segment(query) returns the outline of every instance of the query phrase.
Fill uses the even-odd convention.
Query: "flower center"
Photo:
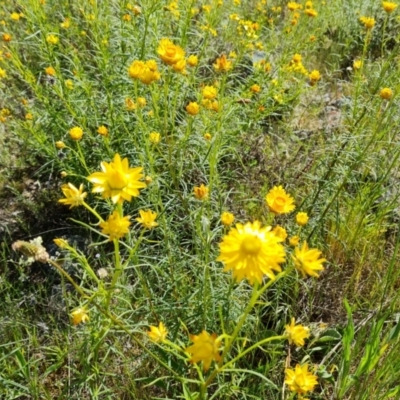
[[[285,203],[285,199],[282,197],[276,197],[275,201],[276,205],[281,206],[283,206]]]
[[[241,251],[247,255],[253,255],[257,254],[260,250],[262,246],[262,242],[259,237],[252,235],[247,235],[243,240],[241,246]]]
[[[112,173],[109,180],[109,184],[112,189],[122,189],[127,186],[127,178],[126,174],[120,171],[116,170],[112,172]]]

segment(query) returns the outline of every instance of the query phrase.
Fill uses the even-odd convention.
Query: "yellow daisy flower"
[[[289,368],[285,370],[286,378],[284,383],[288,385],[290,390],[299,394],[304,394],[310,391],[312,391],[317,384],[317,377],[308,371],[308,364],[301,366],[297,364],[294,370]]]
[[[66,198],[64,198],[57,201],[65,205],[70,205],[70,208],[84,204],[84,200],[87,195],[87,193],[83,191],[83,184],[80,185],[79,189],[75,187],[72,183],[68,183],[61,186],[61,189]]]
[[[317,249],[309,249],[307,244],[308,243],[304,242],[302,247],[295,247],[295,255],[292,257],[295,263],[296,268],[305,278],[308,274],[309,276],[320,277],[316,271],[320,271],[324,269],[322,263],[328,261],[323,258],[319,258],[322,253]]]
[[[89,319],[89,317],[85,308],[80,307],[72,312],[71,313],[71,314],[73,325],[77,325],[80,323],[86,323]]]
[[[136,218],[136,221],[140,223],[144,228],[151,229],[159,225],[154,221],[157,217],[157,213],[150,210],[142,211],[144,210],[139,210],[140,217]]]
[[[216,334],[214,333],[210,335],[209,333],[203,330],[201,334],[197,335],[190,335],[190,339],[194,344],[191,346],[187,347],[185,351],[192,355],[190,362],[193,363],[203,362],[203,367],[204,371],[208,371],[213,360],[218,362],[221,358],[219,352],[219,341]]]
[[[129,162],[127,158],[121,159],[120,155],[117,153],[114,157],[113,161],[109,163],[102,161],[101,166],[102,172],[96,172],[87,177],[90,182],[94,184],[93,193],[101,193],[103,198],[110,198],[115,203],[123,203],[123,201],[131,201],[132,197],[136,197],[140,194],[139,189],[145,188],[147,185],[139,180],[144,176],[141,174],[143,167],[129,168]]]
[[[309,332],[309,328],[302,325],[295,325],[295,318],[291,318],[291,324],[289,325],[285,325],[285,331],[288,337],[289,342],[290,344],[294,343],[295,345],[299,347],[304,346],[305,342],[303,341],[310,336]]]
[[[102,229],[102,233],[109,236],[109,240],[111,241],[114,239],[119,239],[125,236],[129,232],[130,220],[129,222],[130,217],[128,216],[121,217],[118,211],[116,209],[109,217],[107,221],[102,222],[99,224]]]
[[[163,323],[161,322],[160,322],[158,327],[154,326],[150,326],[150,331],[148,331],[148,335],[153,341],[157,343],[160,342],[164,342],[168,333],[168,332]]]
[[[233,276],[237,282],[245,278],[253,285],[255,282],[262,283],[264,274],[271,279],[275,279],[274,271],[281,272],[280,264],[285,261],[285,252],[284,247],[280,244],[283,240],[272,232],[270,227],[266,227],[262,228],[259,221],[252,222],[254,223],[249,222],[244,225],[240,223],[236,224],[236,227],[231,229],[228,234],[224,236],[220,245],[220,254],[217,260],[222,261],[225,265],[224,271],[232,270]]]
[[[291,196],[286,193],[282,186],[276,186],[270,190],[266,196],[266,201],[271,211],[276,214],[283,214],[291,212],[295,209],[294,200]]]

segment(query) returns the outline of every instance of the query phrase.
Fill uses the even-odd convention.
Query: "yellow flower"
[[[50,35],[47,35],[46,39],[47,43],[52,44],[50,45],[55,45],[59,42],[59,38],[56,36],[52,34],[48,34]]]
[[[71,314],[73,325],[77,325],[80,323],[87,323],[85,322],[89,320],[89,317],[85,308],[80,307],[72,312],[71,313]]]
[[[137,103],[139,107],[145,107],[147,103],[146,99],[143,97],[138,97],[137,99]]]
[[[356,70],[361,69],[361,68],[363,64],[362,60],[354,60],[353,63],[353,68]]]
[[[173,70],[177,72],[179,72],[183,74],[186,74],[186,70],[185,69],[186,65],[186,61],[187,60],[183,59],[172,65]]]
[[[300,212],[296,214],[296,223],[301,226],[302,226],[306,225],[309,219],[309,218],[306,212]]]
[[[225,53],[218,58],[216,60],[214,64],[213,63],[214,69],[218,72],[225,72],[229,71],[232,67],[232,62],[227,60]]]
[[[21,18],[21,14],[17,13],[18,12],[14,12],[10,14],[10,18],[15,21],[17,21]]]
[[[139,79],[142,83],[147,84],[151,84],[154,80],[159,80],[161,76],[157,69],[158,69],[157,64],[154,60],[149,60],[145,62],[137,60],[134,60],[128,70],[129,76],[134,79]]]
[[[312,9],[307,9],[304,11],[308,16],[312,17],[316,17],[318,14],[316,10]]]
[[[318,81],[321,79],[321,75],[319,71],[318,70],[314,70],[309,74],[310,84],[313,85]]]
[[[161,137],[160,133],[156,132],[151,132],[149,136],[149,139],[151,143],[156,145],[157,144],[160,142],[161,138]]]
[[[65,80],[65,85],[67,89],[72,90],[74,86],[73,81],[69,79]]]
[[[195,55],[190,55],[187,60],[188,65],[191,67],[195,67],[198,63],[198,57]]]
[[[33,120],[33,116],[32,113],[28,113],[25,115],[25,119],[28,120]]]
[[[295,325],[295,318],[291,318],[291,324],[289,325],[285,325],[285,330],[290,344],[294,343],[297,347],[304,346],[305,343],[304,340],[310,336],[309,332],[309,328],[302,325]]]
[[[193,116],[198,114],[200,109],[200,107],[197,102],[190,102],[186,107],[186,111],[191,115]]]
[[[46,68],[45,67],[45,72],[47,75],[54,76],[56,75],[56,72],[54,68],[50,66]]]
[[[308,0],[307,2],[306,0],[305,7],[306,8],[312,8],[313,6],[312,1]]]
[[[61,178],[64,178],[69,175],[68,174],[66,171],[61,171],[60,174]]]
[[[63,22],[61,24],[60,22],[60,27],[64,29],[68,29],[70,27],[71,23],[70,18],[65,18]]]
[[[282,239],[282,241],[286,240],[286,239],[288,235],[286,229],[278,225],[272,230],[272,232],[273,234],[281,239]]]
[[[162,61],[171,66],[185,59],[185,51],[179,46],[175,45],[168,39],[161,39],[157,52],[160,57]]]
[[[80,185],[79,189],[75,187],[72,183],[68,183],[61,186],[61,189],[66,198],[64,198],[57,201],[65,205],[70,205],[70,208],[84,204],[84,200],[87,195],[87,193],[83,191],[83,184]]]
[[[328,261],[323,258],[319,258],[322,253],[317,249],[309,249],[307,244],[308,243],[304,242],[302,247],[295,247],[295,255],[292,257],[294,261],[296,269],[301,273],[303,277],[306,277],[307,275],[315,277],[320,277],[316,271],[320,271],[324,269],[322,263]]]
[[[140,223],[144,228],[151,229],[158,226],[158,223],[154,222],[157,217],[157,213],[150,210],[142,211],[144,210],[139,210],[140,217],[136,218],[136,221]]]
[[[205,140],[210,141],[212,137],[210,133],[205,133],[203,137],[204,137]]]
[[[98,134],[104,136],[108,136],[109,132],[107,128],[103,125],[101,126],[97,129]]]
[[[290,390],[299,394],[304,394],[310,391],[312,391],[317,384],[317,377],[308,371],[308,364],[301,366],[297,364],[294,370],[289,368],[285,370],[286,378],[284,383],[288,385]]]
[[[300,64],[302,60],[302,56],[300,54],[296,53],[292,58],[292,62],[296,64]]]
[[[375,23],[375,19],[371,17],[370,17],[363,16],[359,18],[360,22],[363,23],[364,27],[368,30],[370,30],[374,27]]]
[[[107,221],[102,222],[98,225],[102,228],[102,233],[109,236],[109,240],[111,241],[115,239],[119,239],[125,236],[129,232],[130,220],[129,222],[130,216],[121,217],[118,211],[116,209],[109,217]]]
[[[130,98],[126,98],[125,101],[125,106],[128,111],[133,111],[137,109],[137,104],[133,102],[134,101]]]
[[[285,261],[285,252],[284,247],[279,243],[283,240],[278,237],[271,231],[271,227],[267,227],[261,228],[261,224],[258,220],[253,223],[249,222],[244,225],[239,223],[224,236],[220,245],[220,254],[217,260],[222,261],[225,265],[224,271],[232,270],[236,281],[247,279],[253,285],[255,282],[262,283],[263,275],[268,276],[271,280],[275,279],[274,271],[281,271],[280,264]]]
[[[2,36],[2,40],[5,42],[10,42],[12,40],[12,36],[11,35],[7,33],[3,33]]]
[[[216,333],[210,334],[204,330],[198,335],[190,335],[190,339],[194,344],[186,348],[185,351],[191,354],[190,362],[193,363],[203,362],[203,367],[204,371],[208,371],[213,360],[219,362],[221,358],[219,352],[219,346],[220,342],[217,337]]]
[[[205,186],[203,185],[205,184],[201,184],[200,187],[194,187],[194,194],[197,200],[205,200],[208,198],[209,194],[209,188]]]
[[[393,91],[389,88],[383,88],[380,92],[380,97],[385,100],[390,100],[393,96]]]
[[[157,343],[160,342],[164,342],[168,333],[168,332],[163,323],[161,322],[160,322],[158,327],[154,326],[150,326],[150,331],[148,331],[148,335],[153,341]]]
[[[74,127],[69,130],[69,134],[72,140],[78,141],[81,140],[81,139],[83,135],[83,130],[79,127]]]
[[[59,247],[63,249],[63,248],[67,248],[68,246],[68,244],[67,240],[60,238],[55,238],[54,240],[53,238],[53,242]]]
[[[234,222],[235,218],[235,217],[232,213],[228,212],[223,212],[220,219],[222,224],[225,226],[229,226],[230,225]]]
[[[287,194],[285,190],[280,186],[276,186],[270,190],[266,196],[266,201],[271,211],[276,214],[283,214],[291,212],[295,209],[294,200],[291,196]]]
[[[217,89],[213,86],[205,86],[202,90],[202,95],[204,99],[214,99],[217,95]]]
[[[394,11],[398,6],[399,5],[393,2],[383,1],[382,4],[383,8],[385,12],[390,13]]]
[[[300,9],[302,8],[301,4],[299,4],[295,2],[289,2],[287,5],[289,10],[292,11],[297,11],[295,10]]]
[[[257,84],[255,84],[251,86],[250,89],[253,93],[259,93],[261,91],[261,87]]]
[[[93,193],[101,193],[104,199],[110,198],[115,203],[123,203],[124,200],[131,201],[132,197],[136,197],[139,196],[139,189],[145,188],[147,185],[139,180],[144,176],[141,174],[143,167],[129,168],[129,162],[127,158],[121,159],[120,155],[117,153],[114,157],[113,161],[109,163],[102,161],[101,166],[102,172],[96,172],[90,175],[87,179],[94,184]]]
[[[8,75],[7,74],[6,70],[5,70],[1,68],[0,69],[0,79],[4,78]]]
[[[295,247],[299,244],[300,240],[300,237],[296,235],[292,237],[289,240],[289,242],[290,246]]]
[[[62,141],[56,141],[55,144],[56,148],[61,149],[66,147],[65,143]]]
[[[126,22],[132,21],[131,20],[131,16],[129,14],[125,14],[122,16],[122,20]]]

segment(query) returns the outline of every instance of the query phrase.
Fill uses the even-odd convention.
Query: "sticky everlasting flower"
[[[98,134],[104,136],[108,136],[108,132],[109,133],[107,128],[104,125],[100,126],[97,130]]]
[[[302,247],[295,247],[295,255],[292,257],[294,261],[296,269],[305,277],[307,276],[319,277],[317,271],[320,271],[324,269],[322,263],[328,261],[323,258],[319,258],[322,253],[317,249],[309,249],[307,244],[308,243],[304,242]]]
[[[285,378],[285,384],[287,384],[290,390],[299,394],[304,394],[310,391],[312,391],[317,384],[317,377],[311,373],[308,369],[308,364],[301,366],[297,364],[294,370],[289,368],[285,370],[286,377]]]
[[[214,64],[213,63],[214,69],[218,72],[225,72],[229,71],[232,67],[232,62],[228,60],[227,59],[225,53],[218,58],[216,60]]]
[[[235,217],[232,213],[228,212],[223,212],[220,219],[222,224],[225,226],[229,226],[230,225],[234,222],[235,218]]]
[[[47,35],[46,39],[47,43],[52,44],[50,45],[55,45],[59,42],[59,38],[56,36],[52,34],[48,34],[50,35]]]
[[[156,132],[151,132],[149,135],[149,139],[151,143],[156,145],[157,144],[160,142],[161,138],[161,137],[160,133]]]
[[[56,72],[54,68],[50,66],[46,68],[45,67],[45,72],[47,75],[54,76],[56,75]]]
[[[391,2],[383,1],[382,4],[384,11],[388,13],[392,13],[398,6],[398,4]]]
[[[72,140],[78,141],[81,140],[81,139],[83,135],[83,130],[79,127],[74,127],[69,130],[69,134]]]
[[[295,319],[293,318],[292,317],[291,324],[285,325],[285,332],[288,337],[289,342],[290,344],[294,343],[295,345],[299,347],[304,346],[305,342],[304,340],[310,336],[309,332],[309,328],[302,325],[295,325]]]
[[[72,183],[68,183],[63,185],[62,185],[61,189],[65,197],[65,198],[58,200],[58,202],[63,204],[65,205],[69,205],[71,209],[72,208],[76,206],[82,205],[87,195],[87,193],[82,191],[84,190],[83,185],[82,183],[79,188],[79,189],[75,187]]]
[[[12,36],[11,35],[7,33],[3,33],[2,36],[2,40],[5,42],[10,42],[12,40]]]
[[[283,241],[286,240],[286,239],[288,235],[286,229],[278,225],[272,230],[272,232],[274,235],[282,239]]]
[[[310,84],[313,85],[321,79],[321,75],[319,71],[318,70],[314,70],[309,74]]]
[[[194,194],[197,200],[205,200],[208,198],[209,194],[209,188],[205,186],[203,185],[205,184],[202,184],[198,187],[194,187]]]
[[[143,167],[129,168],[129,162],[127,158],[121,159],[120,155],[117,153],[114,157],[113,161],[109,163],[102,161],[101,166],[102,172],[96,172],[87,177],[90,182],[94,184],[93,193],[101,193],[103,198],[110,198],[115,203],[122,203],[124,200],[131,201],[132,197],[136,197],[140,194],[139,189],[145,188],[147,185],[139,180],[144,176],[141,174]]]
[[[185,51],[179,46],[174,44],[168,39],[162,39],[159,44],[157,51],[157,53],[160,57],[163,62],[171,66],[185,59]]]
[[[128,70],[129,76],[134,79],[139,79],[143,83],[149,85],[154,81],[159,80],[161,76],[157,69],[158,69],[157,64],[154,60],[149,60],[145,62],[138,60],[134,60]]]
[[[193,363],[203,362],[203,367],[204,371],[208,371],[210,367],[213,360],[218,362],[221,358],[219,352],[219,341],[216,334],[214,333],[210,335],[209,333],[203,330],[201,334],[197,335],[190,335],[190,339],[194,344],[185,349],[191,356],[190,362]]]
[[[360,22],[363,23],[364,27],[368,30],[370,30],[374,27],[375,23],[376,23],[374,18],[370,17],[363,16],[359,18]]]
[[[296,223],[301,226],[302,226],[306,225],[309,219],[308,214],[304,212],[300,212],[296,214]]]
[[[204,99],[214,99],[217,95],[217,89],[213,86],[205,86],[202,90],[202,95]]]
[[[66,147],[65,143],[62,141],[56,141],[55,144],[56,148],[61,149]]]
[[[300,240],[300,237],[296,235],[292,237],[289,240],[289,242],[290,246],[295,247],[299,244]]]
[[[79,308],[71,312],[71,314],[73,325],[77,325],[80,323],[86,323],[89,319],[89,317],[85,308]]]
[[[222,261],[225,265],[224,271],[232,270],[233,276],[237,282],[246,278],[252,285],[256,282],[261,284],[264,275],[268,276],[271,280],[275,279],[274,271],[281,272],[280,264],[285,261],[285,252],[284,247],[279,243],[283,240],[274,234],[269,226],[262,228],[259,221],[252,222],[254,223],[249,222],[244,225],[239,223],[231,229],[227,235],[223,237],[222,241],[219,245],[220,249],[220,254],[217,260]]]
[[[0,69],[0,79],[3,78],[4,78],[8,75],[7,74],[6,70],[5,70],[1,68]]]
[[[162,322],[160,322],[158,327],[154,326],[150,326],[150,331],[148,331],[148,335],[153,341],[157,343],[160,342],[164,342],[168,333],[168,332]]]
[[[121,217],[118,211],[116,210],[109,216],[108,220],[99,224],[102,229],[102,233],[109,236],[109,240],[111,241],[115,239],[119,239],[129,232],[130,220],[129,222],[130,217],[128,216]]]
[[[200,107],[197,102],[190,102],[186,107],[186,111],[191,115],[197,115],[199,113]]]
[[[195,55],[190,55],[187,60],[187,64],[191,67],[195,67],[198,63],[198,57]]]
[[[282,186],[276,186],[271,189],[268,193],[265,198],[269,208],[273,213],[278,214],[283,214],[291,212],[295,209],[294,200],[291,196],[286,193]]]
[[[380,97],[385,100],[390,100],[393,96],[393,91],[389,88],[383,88],[380,92]]]
[[[151,229],[159,225],[154,221],[157,217],[157,213],[150,210],[139,210],[140,217],[136,218],[136,221],[140,223],[143,227],[147,229]]]

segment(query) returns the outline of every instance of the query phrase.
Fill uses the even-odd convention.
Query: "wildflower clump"
[[[285,251],[281,242],[284,240],[277,236],[271,231],[271,227],[262,227],[260,221],[254,221],[253,223],[249,222],[244,225],[240,223],[230,230],[228,234],[223,237],[222,241],[219,245],[220,249],[220,254],[217,259],[225,264],[224,271],[232,271],[234,279],[238,281],[246,279],[253,285],[257,282],[261,284],[264,274],[273,281],[275,278],[274,271],[281,272],[281,265],[285,260]]]

